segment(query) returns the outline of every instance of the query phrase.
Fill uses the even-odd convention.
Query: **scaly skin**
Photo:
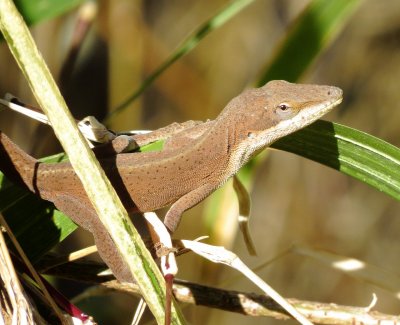
[[[215,120],[193,126],[174,135],[161,151],[145,153],[125,153],[99,158],[101,164],[128,212],[147,212],[171,205],[163,222],[172,233],[177,228],[183,212],[197,204],[226,182],[233,175],[252,157],[278,139],[310,124],[328,112],[342,101],[342,92],[339,88],[328,86],[293,84],[283,81],[271,81],[261,88],[248,90],[235,98],[229,103]],[[118,279],[122,281],[132,281],[130,275],[106,230],[99,221],[74,170],[68,162],[53,164],[40,163],[25,153],[0,131],[0,170],[11,180],[27,188],[44,199],[53,202],[58,209],[66,214],[78,224],[93,233],[99,253]]]

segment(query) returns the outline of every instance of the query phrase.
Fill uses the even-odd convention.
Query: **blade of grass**
[[[336,37],[361,2],[361,0],[337,0],[333,1],[321,0],[313,0],[305,9],[302,13],[292,24],[285,36],[282,40],[280,45],[276,48],[275,53],[264,69],[257,83],[258,87],[264,85],[267,81],[277,79],[282,79],[293,82],[297,81],[305,71],[315,60],[321,52],[329,46]]]
[[[70,161],[82,183],[101,221],[106,228],[140,287],[144,298],[159,324],[164,320],[165,288],[165,282],[158,268],[137,232],[134,228],[121,202],[88,146],[69,111],[46,65],[38,51],[26,25],[11,0],[0,0],[0,28],[14,57],[24,74],[38,102],[48,117],[57,136],[69,157]],[[177,308],[172,308],[173,323],[178,324],[183,323],[183,317]]]
[[[204,23],[190,35],[188,37],[165,61],[164,63],[145,79],[139,88],[122,103],[110,112],[106,117],[103,122],[107,124],[116,115],[123,111],[127,106],[138,98],[161,74],[175,62],[183,56],[187,54],[197,46],[203,38],[213,31],[221,26],[255,0],[235,0],[230,3],[215,15]]]
[[[284,138],[272,145],[272,147],[294,153],[333,168],[374,187],[400,201],[400,149],[382,140],[357,130],[335,123],[319,120],[308,127]]]

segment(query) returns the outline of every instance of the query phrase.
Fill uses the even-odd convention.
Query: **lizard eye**
[[[287,103],[281,103],[276,107],[275,112],[279,117],[284,119],[293,116],[294,111],[291,106]]]
[[[290,104],[284,103],[280,103],[282,104],[279,104],[277,108],[281,111],[283,112],[291,109],[292,108],[288,105]]]

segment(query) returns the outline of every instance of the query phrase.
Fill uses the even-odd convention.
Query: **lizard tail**
[[[8,138],[4,133],[0,131],[0,170],[9,180],[22,186],[27,187],[30,191],[35,192],[35,172],[37,168],[38,164],[37,160],[26,153]]]

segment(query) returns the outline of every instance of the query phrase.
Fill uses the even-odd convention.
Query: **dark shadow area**
[[[8,180],[3,180],[0,185],[0,200],[6,200],[11,203],[9,208],[5,209],[2,213],[5,219],[19,243],[32,263],[36,261],[60,242],[61,233],[54,223],[53,216],[55,208],[52,203],[42,200],[33,194],[12,184]]]

